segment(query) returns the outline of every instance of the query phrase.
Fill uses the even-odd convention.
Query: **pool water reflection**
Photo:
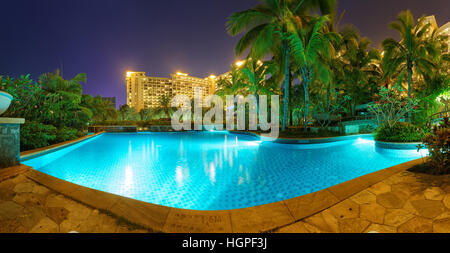
[[[180,208],[202,210],[222,210],[249,207],[284,200],[317,191],[372,172],[419,158],[423,155],[415,151],[377,151],[372,137],[362,137],[351,140],[332,143],[301,145],[280,144],[260,141],[258,137],[248,135],[223,132],[193,132],[180,133],[124,133],[118,134],[106,133],[70,147],[24,162],[42,172],[76,184],[156,204]]]

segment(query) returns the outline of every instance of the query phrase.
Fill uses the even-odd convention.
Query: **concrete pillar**
[[[20,125],[24,123],[26,119],[20,118],[8,118],[0,117],[0,169],[17,165],[20,163]]]

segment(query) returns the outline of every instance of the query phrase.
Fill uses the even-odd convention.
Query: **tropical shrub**
[[[312,112],[313,112],[312,116],[315,121],[323,128],[329,126],[333,119],[340,117],[341,115],[340,113],[344,111],[344,104],[352,99],[349,95],[339,96],[338,92],[333,92],[330,97],[332,97],[327,101],[323,99],[311,99],[312,107]]]
[[[81,104],[82,113],[88,116],[90,121],[90,118],[94,122],[109,120],[116,120],[118,116],[117,110],[110,101],[105,99],[100,96],[93,97],[92,95],[83,94],[81,100]]]
[[[370,112],[374,114],[376,118],[377,122],[380,127],[385,127],[392,128],[403,118],[410,112],[414,112],[417,108],[417,103],[414,99],[408,98],[401,94],[405,91],[399,84],[391,88],[381,87],[378,94],[379,98],[377,101],[370,103],[368,108]],[[399,82],[401,83],[402,78],[400,77]]]
[[[420,97],[419,106],[420,110],[413,115],[412,119],[415,124],[422,125],[426,125],[430,120],[436,113],[443,112],[448,112],[450,109],[450,76],[443,74],[433,74],[435,76],[423,78],[425,79],[417,84],[419,84],[414,93],[419,99]]]
[[[372,124],[366,124],[368,125],[364,125],[360,126],[360,128],[359,133],[362,134],[367,134],[374,133],[376,130],[376,126],[375,126]]]
[[[2,116],[9,117],[26,118],[27,121],[46,122],[51,121],[54,116],[56,95],[45,91],[40,84],[35,82],[29,78],[29,75],[23,76],[23,74],[20,78],[0,77],[0,90],[5,91],[13,96],[13,100],[9,108]]]
[[[140,114],[133,108],[128,106],[129,105],[122,105],[118,111],[118,121],[139,121],[141,118]]]
[[[409,123],[399,122],[391,127],[387,125],[383,125],[376,130],[375,136],[375,140],[379,141],[396,142],[421,142],[424,137],[427,131],[422,128]]]
[[[450,173],[450,125],[447,117],[443,125],[439,127],[435,127],[433,130],[433,133],[427,135],[424,140],[424,145],[428,148],[430,157],[429,161],[428,172],[434,174],[446,174]]]
[[[78,83],[83,81],[81,77],[77,77],[71,80],[65,80],[58,74],[45,74],[41,76],[39,82],[35,82],[27,75],[19,78],[3,77],[0,76],[0,89],[10,93],[13,97],[13,101],[10,107],[3,116],[10,117],[24,118],[28,121],[39,122],[48,125],[52,125],[58,127],[66,126],[79,129],[85,128],[93,113],[88,111],[91,109],[80,106],[81,100],[81,85]]]
[[[171,123],[170,118],[169,120],[159,119],[160,120],[155,120],[137,121],[117,120],[116,121],[112,120],[109,120],[96,123],[92,125],[99,126],[134,126],[145,127],[153,125],[170,125]]]
[[[444,108],[443,108],[445,112],[449,112],[450,110],[450,88],[447,88],[447,90],[443,92],[441,93],[443,94],[438,95],[436,101],[437,99],[438,103],[444,106]],[[447,86],[450,86],[450,82],[449,82]]]
[[[57,143],[71,140],[76,139],[83,136],[84,134],[83,132],[73,128],[67,127],[66,128],[65,126],[58,129],[57,129],[55,142]]]
[[[46,125],[38,122],[28,121],[22,125],[20,130],[21,132],[20,144],[21,151],[27,150],[34,149],[47,146],[52,144],[56,138],[57,134],[57,130],[54,126],[50,125]]]
[[[29,75],[22,75],[18,78],[4,76],[0,76],[0,90],[5,91],[13,96],[13,100],[9,108],[2,116],[8,117],[25,118],[26,124],[21,127],[21,149],[25,150],[37,148],[77,138],[83,135],[83,131],[92,120],[97,120],[102,121],[110,119],[117,119],[117,111],[111,103],[99,96],[93,97],[89,95],[82,95],[82,88],[81,83],[86,82],[86,74],[78,74],[73,79],[65,80],[58,70],[54,73],[48,73],[41,75],[38,82],[32,80]]]

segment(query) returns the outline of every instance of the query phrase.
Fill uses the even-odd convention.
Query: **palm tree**
[[[141,119],[141,120],[146,121],[151,120],[155,114],[155,110],[148,108],[144,109],[141,109],[139,112]]]
[[[129,107],[128,105],[123,105],[119,108],[118,113],[118,120],[123,121],[138,121],[140,118],[140,116],[133,107]]]
[[[227,75],[226,77],[219,78],[217,81],[217,88],[215,94],[219,96],[223,97],[227,95],[233,95],[237,93],[242,92],[238,89],[243,86],[240,84],[242,79],[242,75],[240,70],[235,64],[231,65],[231,70]]]
[[[372,41],[366,37],[360,37],[358,30],[353,25],[343,27],[340,33],[342,37],[342,41],[339,52],[339,64],[342,68],[340,86],[351,99],[350,111],[354,114],[355,106],[364,103],[369,102],[377,88],[377,81],[373,77],[374,72],[378,67],[381,56],[377,49],[368,49]]]
[[[247,94],[251,94],[256,97],[257,109],[259,115],[259,94],[273,94],[275,87],[270,86],[271,82],[267,82],[266,77],[270,74],[276,71],[278,66],[272,62],[268,62],[256,61],[252,59],[248,59],[244,68],[240,70],[242,78],[240,84],[244,86],[243,88]]]
[[[157,114],[164,113],[164,116],[167,116],[165,117],[170,118],[172,110],[171,104],[171,100],[170,96],[162,95],[159,102],[160,102],[160,107],[157,108],[156,111]]]
[[[39,77],[39,82],[43,87],[46,90],[53,93],[72,94],[81,97],[82,93],[82,88],[81,83],[86,83],[87,79],[85,73],[77,74],[73,79],[65,80],[61,74],[59,68],[53,73],[48,73],[44,74]]]
[[[97,110],[99,112],[97,117],[101,120],[113,119],[117,117],[117,111],[114,107],[111,101],[105,99],[100,96],[96,96],[95,98],[94,96],[94,106]]]
[[[425,23],[424,17],[420,18],[416,25],[413,16],[409,10],[405,11],[402,11],[398,16],[397,21],[390,24],[391,28],[398,31],[401,37],[401,41],[399,42],[392,38],[388,38],[382,42],[383,48],[389,56],[390,68],[394,69],[400,73],[406,71],[408,78],[408,97],[411,98],[412,92],[413,71],[415,70],[416,74],[430,73],[435,65],[430,59],[440,52],[425,38],[431,25]],[[408,120],[409,122],[412,114],[408,111]]]
[[[230,35],[235,36],[242,33],[245,33],[235,47],[235,51],[238,56],[250,48],[250,52],[247,58],[260,59],[269,54],[279,55],[279,65],[281,66],[280,71],[284,71],[284,111],[283,126],[282,130],[285,130],[287,122],[290,78],[290,48],[288,45],[288,34],[296,30],[298,26],[302,26],[302,22],[299,16],[305,15],[309,10],[319,8],[323,14],[328,14],[335,11],[336,0],[262,0],[262,3],[253,8],[232,14],[228,19],[227,25],[227,29]]]
[[[86,111],[86,109],[90,110],[91,112],[90,114],[93,121],[95,122],[104,121],[108,119],[116,119],[117,117],[117,111],[112,104],[111,101],[105,99],[100,96],[92,97],[91,95],[83,94],[82,96],[82,100],[80,106],[81,110]]]
[[[273,93],[274,87],[271,87],[266,84],[266,76],[272,73],[277,70],[277,65],[270,62],[254,61],[256,60],[249,59],[246,64],[244,68],[240,70],[241,76],[241,82],[242,88],[246,90],[246,93],[255,95],[256,97],[260,94],[269,94]]]
[[[305,105],[304,112],[304,131],[307,131],[308,102],[309,85],[316,79],[326,83],[330,82],[331,76],[331,72],[326,63],[330,58],[330,52],[332,48],[332,41],[339,41],[339,35],[332,32],[325,32],[323,28],[329,19],[328,16],[320,16],[312,19],[310,25],[306,28],[302,28],[292,33],[288,36],[293,58],[298,68],[298,70],[304,90],[305,99],[304,100]]]
[[[81,83],[86,83],[86,73],[77,74],[73,79],[65,80],[58,69],[53,73],[47,73],[40,76],[39,83],[42,87],[45,90],[54,96],[51,102],[52,106],[50,110],[52,114],[52,119],[56,126],[71,126],[76,118],[76,116],[80,111],[79,104],[81,103],[82,95],[82,88]]]

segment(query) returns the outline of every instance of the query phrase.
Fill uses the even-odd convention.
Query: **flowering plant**
[[[434,174],[446,174],[450,173],[450,123],[448,118],[444,118],[444,124],[440,126],[435,126],[432,134],[427,135],[424,140],[425,147],[427,147],[429,151],[430,155],[431,173]]]
[[[374,114],[376,118],[377,122],[379,126],[385,126],[391,128],[399,122],[404,116],[410,112],[415,112],[417,109],[417,101],[411,98],[409,98],[403,95],[404,90],[401,86],[397,85],[391,88],[381,87],[378,94],[379,99],[377,101],[370,103],[368,108],[370,112]]]

